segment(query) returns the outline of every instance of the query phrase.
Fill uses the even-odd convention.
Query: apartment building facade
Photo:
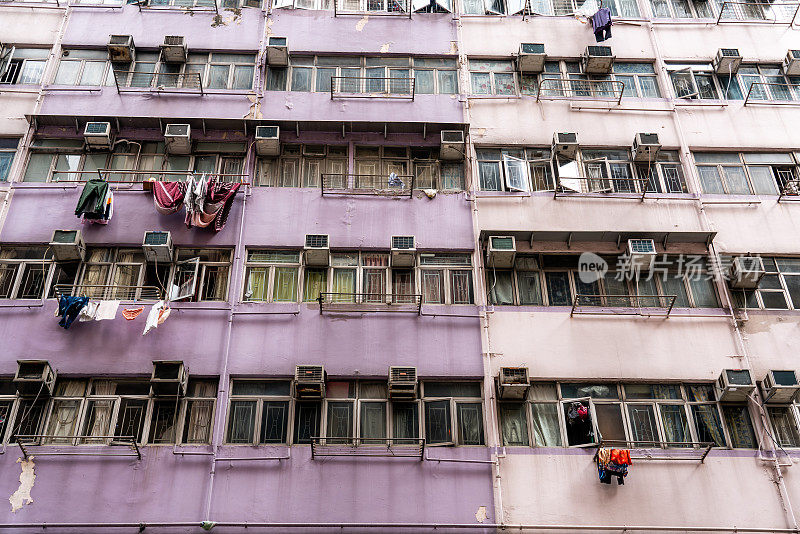
[[[797,198],[800,181],[800,47],[794,3],[615,1],[609,4],[613,37],[598,43],[588,20],[599,6],[568,1],[253,1],[159,0],[125,3],[0,2],[0,325],[5,347],[0,373],[3,490],[10,498],[0,526],[25,531],[103,532],[113,528],[152,531],[398,531],[607,530],[796,532],[800,484],[792,466],[800,448],[800,413],[795,402],[800,294]],[[596,452],[604,447],[630,449],[634,460],[622,487],[600,483]],[[113,320],[78,320],[64,329],[56,316],[63,301],[111,305]],[[87,190],[108,185],[114,214],[99,224],[76,215]],[[199,213],[188,198],[208,182]]]

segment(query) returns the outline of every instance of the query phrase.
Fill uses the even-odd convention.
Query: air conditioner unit
[[[787,404],[792,403],[800,390],[800,386],[795,371],[789,370],[770,370],[762,381],[762,392],[765,402]]]
[[[714,69],[717,74],[736,74],[742,61],[742,57],[739,53],[738,49],[726,48],[720,48],[713,62]]]
[[[634,159],[637,162],[646,162],[653,163],[656,161],[662,145],[659,142],[659,138],[657,133],[637,133],[634,139],[632,150]]]
[[[515,239],[513,236],[491,236],[488,238],[487,257],[487,263],[488,267],[492,268],[509,269],[513,267],[516,252]]]
[[[732,262],[729,268],[728,279],[730,287],[736,289],[756,289],[765,273],[763,261],[760,256],[737,256],[732,258]]]
[[[463,130],[442,130],[440,133],[440,138],[441,142],[440,147],[440,159],[447,160],[463,160],[465,156],[465,138]]]
[[[173,247],[171,239],[171,233],[168,231],[145,231],[142,247],[146,261],[151,262],[158,262],[167,263],[171,262],[173,253]]]
[[[86,248],[80,230],[54,230],[49,246],[52,251],[56,261],[82,261],[85,256],[85,252]]]
[[[189,124],[167,124],[164,133],[166,148],[169,153],[176,154],[191,154],[191,129]]]
[[[135,48],[132,36],[130,35],[111,35],[107,47],[109,55],[109,60],[112,62],[117,62],[126,63],[135,61]]]
[[[53,394],[57,374],[46,360],[18,360],[16,373],[13,380],[19,395],[24,396],[33,396],[46,397]]]
[[[322,399],[325,395],[325,386],[326,376],[323,365],[297,365],[295,372],[295,396],[299,399]]]
[[[552,151],[557,154],[571,159],[575,159],[578,147],[577,133],[554,133],[552,148]]]
[[[256,151],[259,156],[280,156],[280,142],[279,138],[280,134],[280,130],[279,126],[257,126],[255,133],[255,141]]]
[[[329,266],[329,236],[324,234],[307,234],[305,237],[305,244],[304,248],[305,254],[305,264],[311,266]]]
[[[413,267],[416,263],[416,257],[415,236],[391,236],[391,265],[394,267]]]
[[[583,72],[587,74],[607,74],[611,72],[615,58],[612,53],[611,47],[607,46],[602,46],[592,45],[587,47],[583,57]]]
[[[163,44],[161,46],[161,53],[163,61],[170,63],[185,63],[187,58],[188,50],[185,37],[183,36],[165,36]]]
[[[722,372],[717,381],[717,387],[720,401],[746,401],[749,394],[756,388],[751,377],[750,371],[739,369],[727,369]]]
[[[539,73],[543,71],[546,58],[544,44],[538,43],[521,43],[519,54],[517,60],[517,67],[520,72],[527,73]]]
[[[417,398],[417,390],[418,386],[417,377],[417,371],[416,367],[389,366],[388,389],[389,399],[406,400],[413,400]]]
[[[288,66],[288,58],[289,56],[287,42],[287,38],[283,37],[274,37],[269,37],[266,54],[267,64],[271,66]]]
[[[161,361],[153,361],[153,370],[150,380],[151,394],[155,396],[184,396],[186,392],[188,380],[188,374],[182,361],[174,361],[165,360]]]
[[[627,252],[630,260],[630,265],[631,269],[648,270],[652,267],[656,257],[656,251],[655,244],[653,239],[629,239],[628,242]]]
[[[786,75],[791,76],[800,76],[800,50],[789,50],[786,58],[784,62],[784,70]]]
[[[112,142],[111,135],[111,124],[108,122],[87,122],[84,131],[84,137],[86,144],[92,147],[103,147],[107,148],[111,147]]]
[[[525,399],[530,385],[527,367],[501,367],[497,382],[498,393],[500,398],[505,399]]]

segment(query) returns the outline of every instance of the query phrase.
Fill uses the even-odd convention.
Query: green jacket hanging
[[[109,185],[107,181],[98,179],[92,179],[86,183],[77,204],[75,211],[75,215],[79,217],[84,214],[87,214],[94,218],[101,218],[105,211],[105,200]]]

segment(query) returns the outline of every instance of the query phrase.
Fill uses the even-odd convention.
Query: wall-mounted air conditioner
[[[605,46],[589,45],[583,56],[583,72],[587,74],[606,74],[611,73],[615,58],[612,53],[611,47]]]
[[[756,289],[765,273],[763,261],[760,256],[737,256],[732,258],[728,274],[728,281],[731,288],[738,289]]]
[[[765,402],[787,404],[792,403],[800,390],[800,386],[795,371],[789,370],[770,370],[764,378],[762,382],[762,392]]]
[[[110,62],[117,62],[126,63],[135,61],[135,48],[132,36],[130,35],[111,35],[107,46]]]
[[[46,397],[53,394],[56,378],[56,374],[47,360],[18,360],[16,373],[13,380],[19,395],[24,396],[33,396]]]
[[[488,238],[487,253],[487,266],[491,268],[509,269],[513,267],[516,252],[515,239],[513,236],[491,236]]]
[[[417,371],[416,367],[391,366],[389,369],[388,388],[389,399],[406,400],[413,400],[417,398],[417,390],[418,386],[417,377]]]
[[[259,156],[280,156],[280,130],[279,126],[257,126],[255,133],[255,141],[256,151]]]
[[[150,380],[151,394],[155,396],[184,396],[186,392],[188,380],[188,373],[182,361],[174,361],[165,360],[161,361],[153,361],[153,370]]]
[[[727,369],[723,370],[717,381],[717,388],[720,401],[746,401],[748,396],[755,388],[750,371],[741,369]]]
[[[171,63],[186,63],[188,52],[188,47],[184,36],[165,36],[163,44],[161,46],[162,59],[166,62]]]
[[[173,247],[171,239],[171,233],[168,231],[145,231],[142,246],[146,261],[151,262],[158,262],[167,263],[171,262],[173,253]]]
[[[742,62],[742,57],[737,49],[729,48],[720,48],[713,62],[714,69],[717,74],[736,74]]]
[[[56,261],[82,261],[85,256],[85,252],[86,248],[80,230],[54,230],[49,246],[52,251]]]
[[[111,124],[108,122],[87,122],[84,131],[84,138],[87,145],[94,147],[110,148],[112,143],[111,130]]]
[[[297,365],[295,372],[295,396],[299,399],[322,399],[325,395],[325,386],[326,376],[323,365]]]
[[[784,71],[786,75],[791,76],[800,76],[800,50],[789,50],[786,58],[784,62]]]
[[[463,160],[465,156],[465,138],[463,130],[442,130],[440,133],[440,138],[441,142],[440,147],[440,159],[447,160]]]
[[[544,44],[540,43],[521,43],[519,53],[517,59],[517,67],[520,72],[527,73],[539,73],[543,71],[546,58]]]
[[[572,159],[575,159],[579,143],[578,145],[577,133],[565,132],[567,133],[554,133],[552,147],[552,151],[556,154]]]
[[[647,162],[652,163],[656,162],[661,146],[658,135],[657,133],[637,133],[634,139],[632,149],[634,161],[639,162]]]
[[[164,133],[166,149],[169,153],[186,155],[191,153],[191,129],[189,124],[167,124]]]
[[[416,265],[416,255],[415,236],[391,236],[391,265],[394,267],[412,267]]]
[[[329,236],[325,234],[307,234],[305,237],[305,243],[304,247],[305,255],[305,264],[312,266],[328,266],[330,258],[329,240]]]
[[[631,269],[648,270],[652,267],[657,254],[655,244],[653,239],[628,239],[627,251],[629,258]]]
[[[266,54],[267,64],[271,66],[288,66],[288,59],[289,57],[287,41],[287,37],[279,37],[271,36],[268,40],[268,44]]]
[[[527,367],[501,367],[497,380],[497,384],[498,394],[501,399],[525,399],[530,385],[528,371]]]

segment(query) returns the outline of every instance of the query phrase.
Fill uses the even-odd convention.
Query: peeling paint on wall
[[[479,523],[483,523],[487,518],[487,507],[485,506],[479,506],[475,514],[476,519]]]
[[[246,119],[259,119],[263,118],[261,110],[261,105],[256,94],[248,94],[247,97],[251,103],[249,111],[243,118]]]
[[[357,31],[361,32],[367,23],[369,18],[367,14],[358,21],[355,27],[356,31]]]
[[[222,15],[218,14],[214,17],[211,26],[215,28],[221,26],[226,26],[233,23],[241,24],[242,14],[241,9],[237,8],[225,8],[230,14],[223,17]]]
[[[386,43],[380,46],[380,53],[385,53],[389,52],[390,44],[391,43]]]
[[[24,505],[33,503],[33,499],[31,495],[31,491],[35,481],[36,476],[34,470],[34,466],[33,457],[31,457],[27,460],[18,457],[17,462],[21,464],[21,473],[19,477],[20,484],[17,490],[10,496],[9,501],[11,505],[11,511],[15,513]]]

